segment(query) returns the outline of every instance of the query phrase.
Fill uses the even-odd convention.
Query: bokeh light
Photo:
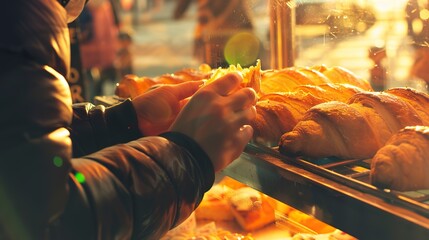
[[[230,64],[235,65],[239,64],[244,67],[251,65],[255,63],[258,57],[260,49],[260,42],[258,38],[253,34],[249,32],[241,32],[236,34],[228,40],[224,49],[224,54],[226,61]]]
[[[75,175],[75,177],[79,183],[84,183],[86,180],[84,174],[80,172],[77,172]]]
[[[56,155],[53,159],[53,162],[54,166],[58,167],[62,167],[64,162],[63,163],[63,159],[61,157],[57,156]]]

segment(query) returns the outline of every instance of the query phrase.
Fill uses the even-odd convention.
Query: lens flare
[[[53,159],[53,162],[54,166],[58,167],[62,167],[63,165],[63,159],[61,157],[57,156],[56,155]]]
[[[258,38],[253,34],[249,32],[241,32],[236,34],[228,40],[224,49],[224,55],[227,62],[234,65],[240,64],[242,66],[248,66],[253,64],[257,60],[260,48],[260,42]]]
[[[80,172],[77,172],[75,175],[76,180],[80,183],[85,183],[86,180],[84,174]]]

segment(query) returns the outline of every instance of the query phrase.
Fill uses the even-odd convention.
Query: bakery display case
[[[427,86],[428,66],[427,42],[429,38],[428,5],[423,1],[333,1],[261,1],[247,2],[254,15],[254,30],[260,41],[258,47],[249,40],[247,47],[258,50],[250,64],[226,58],[228,65],[222,62],[216,48],[223,44],[209,42],[209,35],[203,35],[201,44],[205,46],[199,58],[194,58],[193,30],[183,38],[188,44],[186,48],[177,47],[175,42],[165,49],[175,52],[173,61],[182,65],[169,65],[164,61],[155,66],[158,71],[149,72],[156,60],[136,57],[147,65],[134,75],[122,78],[115,87],[115,96],[98,96],[96,102],[109,105],[143,92],[160,83],[173,84],[189,80],[205,79],[211,81],[229,71],[242,71],[246,86],[254,87],[259,97],[257,108],[260,123],[254,125],[255,136],[238,159],[220,173],[249,187],[280,204],[284,204],[325,224],[331,231],[340,230],[358,239],[429,239],[429,180],[425,177],[429,171],[427,136],[429,121]],[[293,224],[293,219],[278,215],[273,222],[281,226],[270,229],[272,233],[281,230],[287,240],[297,233],[320,233]],[[219,215],[209,214],[218,226],[226,227],[222,218],[235,217],[227,213]],[[234,220],[230,232],[246,230],[244,223]],[[406,161],[393,171],[389,168],[396,163],[399,155]],[[255,239],[273,239],[254,231],[250,228]],[[215,38],[220,41],[228,31],[223,31]],[[180,29],[194,29],[195,22]],[[197,15],[197,8],[191,9],[190,17]],[[159,30],[160,24],[146,27]],[[178,60],[180,53],[185,54]],[[411,128],[418,125],[423,128]]]
[[[327,160],[323,163],[316,163],[297,158],[289,158],[279,154],[273,149],[253,144],[249,144],[242,156],[223,172],[225,174],[267,194],[272,197],[337,228],[342,230],[359,239],[425,239],[429,234],[429,206],[427,202],[427,190],[411,192],[395,192],[380,190],[371,185],[367,184],[368,168],[364,161],[346,161],[331,163]]]

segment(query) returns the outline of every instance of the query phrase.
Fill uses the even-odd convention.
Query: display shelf
[[[429,239],[429,218],[417,212],[410,208],[399,205],[392,201],[393,198],[385,198],[373,192],[347,185],[343,182],[332,179],[299,166],[293,160],[263,151],[253,144],[249,144],[239,158],[226,168],[222,173],[262,192],[307,214],[311,215],[328,224],[342,230],[359,239]]]

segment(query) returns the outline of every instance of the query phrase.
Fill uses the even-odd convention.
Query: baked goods
[[[229,201],[229,196],[234,193],[235,190],[246,186],[246,185],[229,177],[223,177],[218,183],[214,184],[210,190],[206,192],[200,204],[195,211],[197,221],[198,220],[202,220],[225,221],[233,221],[234,217],[231,211]]]
[[[175,229],[171,230],[165,235],[160,240],[227,240],[254,240],[251,233],[240,233],[228,230],[223,229],[222,227],[218,227],[214,221],[209,223],[198,227],[194,227],[192,230],[186,229]]]
[[[234,221],[234,216],[233,216],[227,199],[228,193],[232,192],[233,190],[227,186],[222,184],[216,184],[205,194],[203,199],[200,204],[195,211],[196,216],[197,220],[202,220],[225,221]]]
[[[381,149],[378,150],[371,162],[370,180],[372,184],[381,188],[385,188],[402,191],[408,191],[429,188],[429,126],[408,126],[392,136]]]
[[[175,84],[187,81],[206,80],[207,84],[217,79],[230,72],[241,72],[244,78],[242,85],[244,87],[251,87],[261,96],[275,92],[288,92],[301,85],[324,85],[333,83],[338,84],[349,84],[367,90],[372,90],[368,82],[356,76],[346,69],[339,67],[328,68],[324,65],[309,67],[292,67],[275,70],[271,69],[267,70],[262,70],[260,60],[258,60],[255,65],[247,68],[243,68],[239,65],[231,65],[227,68],[222,68],[212,69],[208,64],[201,64],[198,69],[188,68],[183,69],[171,74],[165,74],[155,77],[139,77],[135,75],[127,75],[123,77],[117,85],[115,91],[116,95],[123,98],[132,98],[146,91],[155,85],[160,84]]]
[[[395,88],[387,89],[385,92],[396,95],[397,96],[411,104],[416,111],[419,116],[423,121],[424,122],[429,122],[429,95],[425,93],[412,88],[402,87],[397,87]]]
[[[347,102],[351,96],[357,93],[364,92],[365,90],[359,87],[355,86],[351,84],[343,83],[324,83],[326,84],[312,85],[301,85],[293,89],[293,92],[304,94],[311,94],[316,97],[323,100],[323,102],[330,101],[336,101]]]
[[[198,69],[188,68],[183,69],[176,72],[172,74],[164,74],[153,78],[149,77],[139,77],[133,74],[125,75],[116,85],[115,91],[115,95],[124,98],[133,98],[145,92],[155,85],[160,84],[176,84],[188,81],[204,80],[209,78],[212,74],[211,69],[208,65],[202,64]]]
[[[237,189],[234,193],[230,195],[229,201],[233,215],[238,223],[244,230],[248,231],[252,231],[258,229],[267,225],[275,221],[274,201],[263,194],[249,187],[242,187],[244,188]]]
[[[275,207],[273,199],[229,177],[224,177],[221,181],[213,186],[205,195],[201,203],[195,211],[196,220],[229,221],[236,221],[244,230],[249,231],[255,230],[263,227],[275,221],[274,212]]]
[[[287,239],[294,240],[316,240],[320,239],[320,240],[324,239],[329,240],[356,240],[358,239],[340,230],[336,229],[335,230],[329,233],[322,234],[318,234],[300,233],[296,234],[292,237]]]
[[[363,91],[362,89],[348,84],[322,84],[320,85],[301,85],[295,88],[290,92],[278,92],[266,94],[260,97],[256,105],[257,117],[251,124],[254,129],[254,134],[253,141],[268,146],[274,146],[278,145],[281,136],[286,132],[290,132],[300,119],[301,120],[307,110],[314,106],[323,102],[334,100],[342,101],[346,101],[355,94]]]
[[[269,146],[273,146],[278,144],[281,135],[286,132],[291,130],[302,117],[307,110],[312,106],[322,102],[322,99],[316,98],[309,94],[278,93],[274,93],[263,96],[257,103],[256,106],[257,114],[256,118],[251,123],[254,130],[254,134],[253,141]]]
[[[265,94],[275,92],[286,92],[290,91],[297,86],[309,84],[310,85],[314,85],[314,82],[308,77],[306,75],[291,68],[285,68],[283,69],[266,71],[262,73],[262,77],[260,90],[262,94]]]
[[[382,147],[389,138],[395,133],[406,126],[415,125],[429,124],[425,119],[420,118],[418,113],[408,101],[387,92],[364,92],[356,94],[349,99],[348,103],[344,103],[336,101],[322,103],[313,107],[307,111],[302,120],[297,123],[293,130],[282,135],[279,145],[279,150],[282,154],[294,156],[298,155],[317,158],[326,157],[337,157],[343,159],[352,159],[369,158],[373,156],[378,149]],[[412,101],[411,96],[408,100]]]
[[[115,95],[116,95],[123,98],[133,98],[142,93],[146,91],[151,87],[156,84],[157,84],[157,82],[151,78],[143,77],[138,77],[137,75],[129,74],[130,75],[125,75],[120,81],[120,82],[116,84]]]
[[[212,73],[210,77],[208,79],[206,84],[208,84],[213,81],[231,72],[240,72],[243,76],[243,81],[241,84],[242,87],[250,87],[254,89],[257,93],[261,93],[261,79],[262,75],[261,70],[261,63],[258,59],[255,66],[251,66],[247,68],[242,68],[239,64],[237,65],[231,65],[227,68],[218,68],[211,71]]]
[[[360,78],[350,71],[342,67],[336,66],[329,68],[323,65],[318,66],[308,67],[293,67],[276,70],[270,70],[262,72],[261,87],[261,93],[265,94],[273,92],[286,92],[291,91],[295,88],[302,85],[318,85],[334,83],[337,84],[349,84],[360,88],[366,91],[372,91],[372,88],[368,81]]]
[[[345,83],[353,85],[361,88],[367,91],[371,91],[373,90],[369,82],[355,75],[354,73],[347,69],[343,67],[339,66],[328,67],[324,66],[319,66],[321,67],[317,67],[317,69],[334,83]]]

